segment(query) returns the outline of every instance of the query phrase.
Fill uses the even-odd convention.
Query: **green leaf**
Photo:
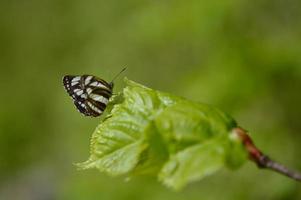
[[[231,134],[231,131],[236,125],[235,121],[229,116],[221,111],[211,106],[204,104],[192,102],[180,97],[150,89],[144,86],[129,80],[125,79],[127,85],[121,93],[111,99],[106,111],[106,116],[94,132],[91,139],[90,152],[90,158],[85,162],[77,165],[82,169],[95,168],[110,175],[125,175],[132,176],[144,174],[156,176],[166,185],[174,189],[179,189],[186,185],[187,183],[198,180],[216,171],[222,167],[237,168],[247,159],[246,152],[240,141]]]
[[[175,189],[179,189],[185,185],[188,182],[194,181],[211,174],[219,169],[224,166],[224,161],[225,153],[224,148],[221,141],[215,140],[210,140],[201,144],[197,144],[187,148],[183,150],[172,156],[169,160],[163,167],[160,174],[160,180],[165,184]]]

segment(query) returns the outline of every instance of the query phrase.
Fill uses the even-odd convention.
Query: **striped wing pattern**
[[[86,116],[96,117],[101,115],[105,109],[108,103],[109,99],[112,95],[113,83],[108,83],[102,79],[91,75],[85,75],[79,76],[67,75],[63,77],[63,83],[65,88],[68,93],[72,98],[76,107],[80,112]]]

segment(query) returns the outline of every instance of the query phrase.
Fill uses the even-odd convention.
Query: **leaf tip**
[[[87,161],[79,163],[74,163],[72,164],[77,167],[75,168],[78,170],[83,170],[90,169],[94,167],[94,161],[92,159],[88,159]]]

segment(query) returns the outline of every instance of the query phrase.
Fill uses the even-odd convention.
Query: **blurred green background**
[[[301,171],[301,0],[229,0],[145,1],[131,0],[117,1],[17,0],[10,1],[0,1],[0,85],[1,91],[0,106],[0,200],[27,200],[76,200],[163,199],[184,200],[204,199],[301,199],[301,185],[283,176],[264,170],[258,170],[254,164],[249,162],[237,171],[223,170],[199,182],[190,185],[178,193],[168,190],[154,179],[139,177],[126,182],[123,177],[119,178],[108,177],[95,170],[77,171],[73,163],[86,160],[89,155],[89,138],[100,119],[85,118],[77,112],[62,86],[61,79],[64,74],[93,74],[109,80],[124,66],[129,67],[124,76],[153,88],[182,96],[193,100],[212,104],[231,114],[241,126],[249,130],[257,145],[270,156]],[[115,82],[117,92],[124,86],[121,78]]]

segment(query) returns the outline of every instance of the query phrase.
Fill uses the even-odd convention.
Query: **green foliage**
[[[96,129],[91,140],[91,153],[90,158],[85,162],[77,165],[82,169],[95,168],[110,175],[126,175],[131,176],[144,174],[147,175],[158,176],[158,179],[166,185],[174,189],[180,189],[188,183],[202,178],[213,173],[222,167],[235,168],[241,165],[246,159],[246,153],[240,141],[231,134],[231,129],[237,126],[235,121],[226,114],[215,108],[204,104],[192,102],[182,98],[148,88],[129,80],[125,79],[127,85],[122,92],[112,99],[107,109],[107,115]]]

